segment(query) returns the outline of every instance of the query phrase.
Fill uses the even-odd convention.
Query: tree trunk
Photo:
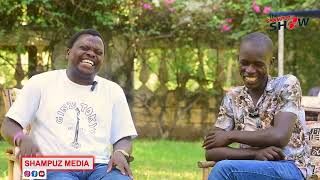
[[[19,53],[18,53],[17,57],[17,61],[16,65],[15,72],[14,76],[16,81],[16,88],[22,88],[22,86],[21,82],[24,78],[25,74],[24,76],[24,73],[21,62],[21,57]]]
[[[30,78],[34,75],[37,74],[37,50],[36,46],[29,46],[27,47],[28,53],[28,78]]]

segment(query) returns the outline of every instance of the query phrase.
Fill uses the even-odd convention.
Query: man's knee
[[[234,165],[235,161],[229,160],[223,160],[218,162],[217,162],[214,167],[213,170],[221,171],[224,170],[230,170],[228,169],[232,170],[231,169]]]
[[[129,177],[129,176],[124,175],[120,174],[116,174],[118,175],[106,176],[101,179],[102,180],[131,180]]]
[[[108,173],[102,178],[100,179],[103,180],[132,180],[128,177],[130,176],[124,175],[117,169],[113,169],[110,173]]]
[[[217,162],[211,171],[210,175],[209,176],[209,180],[222,179],[220,180],[226,179],[230,179],[230,176],[232,173],[233,166],[235,162],[230,160],[223,160],[218,162]]]

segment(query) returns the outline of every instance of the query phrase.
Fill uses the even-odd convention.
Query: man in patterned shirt
[[[243,79],[244,86],[234,88],[227,93],[223,100],[217,120],[214,127],[205,138],[203,145],[206,151],[206,160],[218,161],[209,175],[209,179],[229,179],[259,180],[268,179],[304,179],[311,175],[310,162],[310,153],[306,130],[304,110],[301,105],[301,98],[302,94],[299,81],[294,75],[287,75],[274,78],[268,75],[269,67],[273,62],[272,52],[273,44],[271,39],[263,33],[256,32],[246,35],[241,41],[238,59],[240,74]],[[235,142],[240,144],[240,148],[233,148],[227,146]]]

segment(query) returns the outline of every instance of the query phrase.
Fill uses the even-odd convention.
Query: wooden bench
[[[320,99],[319,97],[311,96],[303,96],[302,99],[302,105],[304,106],[304,110],[307,112],[318,113],[318,117],[314,119],[317,119],[317,121],[320,121]],[[199,161],[197,165],[198,165],[198,167],[202,169],[202,180],[207,180],[210,172],[211,170],[214,166],[216,162],[214,161]],[[315,173],[314,175],[307,179],[311,180],[315,180],[320,179]],[[319,101],[315,101],[315,98],[319,98]]]
[[[17,162],[16,164],[17,160],[15,156],[15,152],[16,148],[15,147],[9,148],[11,149],[6,150],[6,154],[8,159],[8,180],[12,180],[21,179],[21,174],[18,163]],[[19,89],[13,88],[9,89],[1,89],[4,102],[4,106],[5,112],[7,112],[15,100],[16,97],[19,92]],[[27,134],[31,131],[30,130],[31,126],[28,126],[26,130],[23,131]]]
[[[4,106],[5,112],[7,112],[12,104],[13,104],[14,100],[16,95],[14,89],[1,89],[2,93],[2,95],[4,102]],[[14,173],[13,173],[15,158],[14,154],[14,150],[15,149],[11,148],[7,150],[6,149],[6,154],[8,158],[8,180],[13,180],[14,178]]]

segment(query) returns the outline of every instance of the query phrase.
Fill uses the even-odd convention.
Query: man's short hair
[[[239,44],[242,44],[246,42],[251,42],[255,44],[256,45],[260,46],[264,46],[270,50],[271,50],[272,53],[273,47],[273,43],[269,36],[266,35],[266,34],[259,32],[254,32],[252,33],[251,33],[245,36],[241,39],[241,43]]]
[[[88,34],[93,36],[97,36],[100,37],[103,42],[104,46],[105,46],[104,40],[103,39],[101,35],[97,30],[93,29],[84,29],[74,34],[69,40],[67,44],[67,45],[68,48],[72,48],[74,44],[79,38],[81,35]]]

